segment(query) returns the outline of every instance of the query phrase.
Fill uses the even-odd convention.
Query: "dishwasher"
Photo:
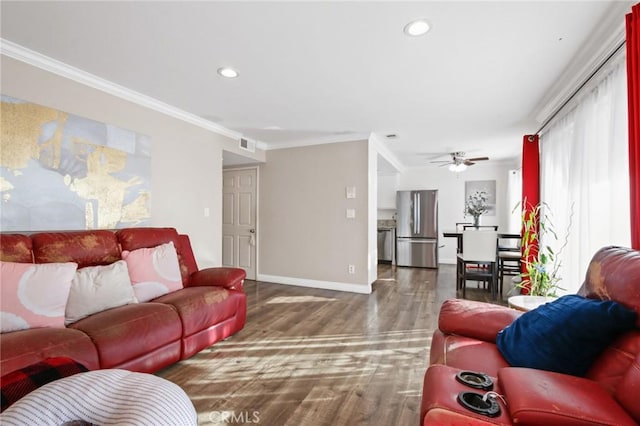
[[[378,238],[377,242],[378,252],[378,263],[395,263],[395,229],[391,228],[378,228]]]

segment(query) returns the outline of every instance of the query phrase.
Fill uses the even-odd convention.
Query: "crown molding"
[[[242,137],[241,133],[232,130],[176,107],[107,80],[52,58],[0,37],[0,54],[17,60],[68,79],[155,111],[227,137],[238,140]],[[255,140],[257,148],[265,149],[265,144]]]

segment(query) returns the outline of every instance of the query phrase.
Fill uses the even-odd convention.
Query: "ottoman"
[[[64,423],[80,421],[98,425],[148,425],[153,426],[161,424],[172,425],[197,425],[197,414],[189,398],[180,387],[169,381],[151,374],[132,372],[126,370],[108,369],[80,373],[51,382],[37,389],[23,397],[0,414],[0,425],[24,425],[28,424],[49,425],[60,425]]]

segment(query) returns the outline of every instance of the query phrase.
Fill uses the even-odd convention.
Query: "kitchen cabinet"
[[[378,204],[377,208],[380,210],[384,209],[387,210],[395,210],[396,206],[397,177],[397,173],[392,175],[378,175],[378,189],[377,193],[378,199]]]

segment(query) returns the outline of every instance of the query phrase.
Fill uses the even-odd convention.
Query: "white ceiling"
[[[105,2],[85,1],[49,2],[1,2],[1,34],[2,38],[207,119],[262,143],[269,149],[354,138],[373,133],[398,135],[384,143],[402,165],[409,167],[426,165],[441,152],[465,151],[472,156],[490,156],[492,161],[518,157],[523,134],[535,132],[541,124],[535,118],[545,97],[613,4],[609,1],[393,2],[150,2]],[[426,36],[410,38],[403,34],[403,27],[415,18],[426,18],[433,28]],[[222,66],[233,66],[241,75],[235,79],[222,79],[215,71]]]

